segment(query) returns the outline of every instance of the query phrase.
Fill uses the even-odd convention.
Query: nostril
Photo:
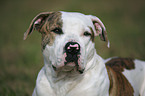
[[[79,52],[79,50],[75,47],[69,47],[71,48],[67,50],[68,53],[75,54]]]

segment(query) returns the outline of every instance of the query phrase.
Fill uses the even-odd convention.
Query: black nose
[[[80,45],[76,42],[69,42],[65,45],[65,49],[66,53],[74,54],[78,54],[80,51]]]

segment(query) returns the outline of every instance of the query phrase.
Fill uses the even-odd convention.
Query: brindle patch
[[[124,75],[121,73],[125,70],[123,69],[127,69],[130,70],[135,68],[135,65],[133,61],[135,59],[127,58],[114,58],[112,59],[106,63],[106,66],[110,81],[110,85],[109,92],[110,96],[133,96],[134,91],[131,85]]]
[[[61,30],[62,26],[61,15],[63,13],[59,12],[53,12],[53,13],[49,15],[49,16],[46,20],[46,21],[42,27],[40,31],[42,35],[42,40],[41,44],[42,46],[42,50],[45,49],[45,48],[47,44],[51,46],[51,44],[52,46],[55,39],[56,33],[52,32],[52,30],[54,30],[56,28],[60,28]]]
[[[91,31],[91,39],[93,43],[95,41],[95,37],[93,29],[90,27],[89,27]]]

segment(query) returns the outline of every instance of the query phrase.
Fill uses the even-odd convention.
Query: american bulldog
[[[98,17],[90,15],[86,15],[79,13],[58,11],[60,12],[44,12],[37,15],[32,21],[28,29],[24,34],[24,40],[35,30],[41,33],[42,37],[41,48],[44,58],[44,67],[40,71],[37,78],[36,82],[36,86],[33,93],[33,96],[145,96],[145,62],[140,60],[129,58],[122,58],[116,57],[105,60],[96,53],[94,38],[98,36],[102,40],[107,42],[107,46],[109,47],[109,42],[107,37],[107,33],[104,25]]]

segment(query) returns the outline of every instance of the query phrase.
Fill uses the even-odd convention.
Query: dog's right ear
[[[29,27],[25,33],[24,34],[24,41],[26,39],[28,35],[29,35],[35,30],[39,31],[39,33],[42,26],[45,22],[48,17],[52,12],[43,12],[39,14],[31,21],[31,22]]]

